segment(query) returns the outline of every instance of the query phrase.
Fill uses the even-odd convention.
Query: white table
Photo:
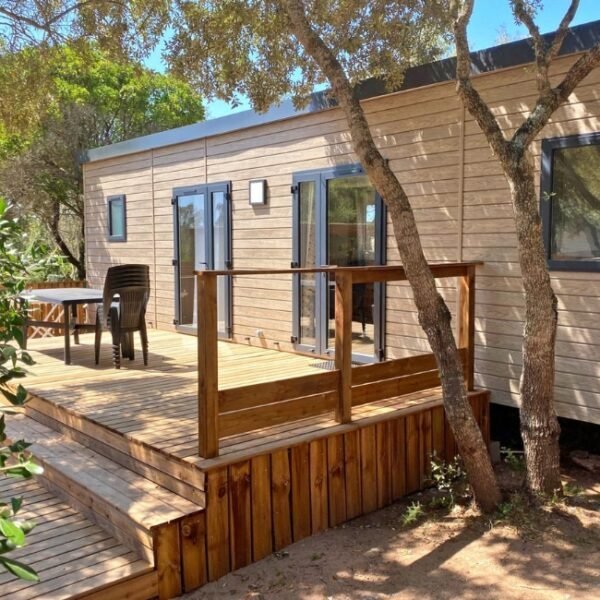
[[[19,299],[25,304],[32,302],[46,303],[56,305],[63,305],[63,322],[41,321],[26,319],[24,326],[24,347],[27,347],[27,331],[29,326],[33,326],[64,329],[64,361],[67,365],[71,363],[70,346],[70,335],[72,328],[75,336],[75,343],[79,342],[78,331],[85,328],[85,324],[78,324],[76,321],[78,305],[103,303],[103,292],[97,289],[87,288],[49,288],[43,289],[26,290],[20,294]]]

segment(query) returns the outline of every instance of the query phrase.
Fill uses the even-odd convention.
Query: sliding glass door
[[[365,175],[356,167],[299,174],[294,178],[294,264],[300,267],[330,266],[366,266],[384,263],[384,206]],[[304,274],[296,276],[294,287],[294,338],[299,349],[322,355],[333,356],[335,333],[334,295],[334,277],[323,274]],[[353,359],[360,362],[376,360],[383,356],[383,313],[384,291],[381,284],[361,284],[353,286]]]
[[[195,271],[206,269],[224,270],[231,267],[231,214],[229,184],[212,184],[176,189],[173,196],[175,232],[176,302],[176,314],[175,323],[178,329],[192,333],[196,332],[198,319],[197,310],[197,291]],[[231,282],[228,276],[218,277],[217,304],[218,330],[220,335],[229,337],[231,333]]]

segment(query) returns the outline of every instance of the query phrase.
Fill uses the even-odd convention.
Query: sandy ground
[[[504,516],[497,515],[493,520],[475,515],[471,510],[459,507],[450,512],[431,511],[417,524],[405,527],[400,524],[407,505],[414,501],[429,502],[429,495],[415,495],[403,502],[292,545],[285,550],[227,576],[185,597],[191,599],[315,600],[320,599],[456,599],[600,599],[600,475],[593,476],[583,470],[571,469],[566,477],[582,489],[565,501],[531,512],[513,499]]]

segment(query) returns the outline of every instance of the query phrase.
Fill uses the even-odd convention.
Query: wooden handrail
[[[395,391],[401,393],[440,385],[433,355],[390,361],[386,366],[352,367],[352,285],[357,284],[407,280],[403,267],[386,265],[365,267],[328,267],[284,269],[235,269],[223,271],[197,271],[198,305],[198,411],[199,455],[205,458],[216,457],[219,452],[219,437],[247,429],[252,423],[260,423],[270,416],[279,423],[286,421],[286,410],[293,419],[302,418],[334,409],[336,422],[345,423],[352,422],[352,405],[368,402],[371,394],[378,397]],[[335,275],[335,374],[322,374],[324,388],[316,381],[317,375],[306,376],[306,381],[287,380],[238,388],[240,395],[236,397],[236,390],[218,391],[217,277],[224,276],[292,275],[304,273],[330,273]],[[459,277],[457,309],[457,342],[463,362],[467,387],[472,391],[474,384],[474,342],[475,278],[476,266],[484,263],[474,261],[430,265],[434,278]],[[235,421],[241,417],[246,423],[238,426]],[[353,381],[353,371],[357,371],[356,381]],[[223,420],[221,429],[219,421],[220,412]],[[334,390],[328,387],[336,383]],[[399,366],[398,372],[391,367]]]
[[[196,275],[212,274],[219,276],[242,276],[265,275],[290,274],[333,273],[350,273],[357,274],[378,273],[382,274],[391,273],[395,276],[399,275],[398,281],[406,278],[403,267],[392,265],[379,265],[363,266],[341,267],[328,265],[328,266],[305,268],[263,269],[240,269],[218,270],[203,270],[195,271]],[[467,267],[484,265],[483,261],[463,261],[450,263],[431,263],[429,267],[436,278],[448,277],[462,275]],[[362,279],[355,279],[353,283],[364,283]]]

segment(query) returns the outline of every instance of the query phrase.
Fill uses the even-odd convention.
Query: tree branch
[[[302,0],[282,0],[290,21],[290,27],[294,35],[319,66],[331,84],[333,92],[345,114],[354,133],[353,138],[359,147],[355,149],[360,158],[365,157],[368,163],[365,167],[375,167],[381,169],[389,169],[385,160],[379,152],[374,153],[370,152],[371,147],[374,147],[374,140],[354,89],[347,77],[342,65],[332,51],[312,28],[306,16]],[[369,145],[369,152],[365,147]]]
[[[84,267],[78,258],[73,254],[61,235],[59,230],[60,214],[60,204],[57,200],[53,206],[51,222],[49,224],[50,231],[57,245],[61,251],[66,257],[69,262],[77,269],[78,273],[84,272]]]
[[[579,7],[579,0],[572,0],[571,4],[564,15],[548,50],[547,57],[548,62],[551,62],[557,56],[568,33],[570,25]]]
[[[454,31],[456,43],[457,79],[457,91],[470,113],[476,120],[489,141],[494,152],[499,156],[505,156],[508,149],[508,144],[497,120],[477,90],[473,87],[470,73],[471,69],[470,52],[467,35],[467,27],[473,11],[474,0],[453,0],[451,9],[455,15],[454,26]]]
[[[511,144],[520,156],[548,122],[551,116],[558,107],[566,101],[577,86],[592,70],[600,65],[600,42],[578,59],[570,68],[559,85],[540,95],[532,112],[523,124],[517,129],[511,140]]]
[[[533,17],[526,7],[524,0],[511,0],[513,12],[516,19],[525,25],[533,41],[536,66],[536,80],[539,93],[546,93],[551,89],[548,71],[549,63],[547,57],[548,49],[545,41],[533,19]]]

